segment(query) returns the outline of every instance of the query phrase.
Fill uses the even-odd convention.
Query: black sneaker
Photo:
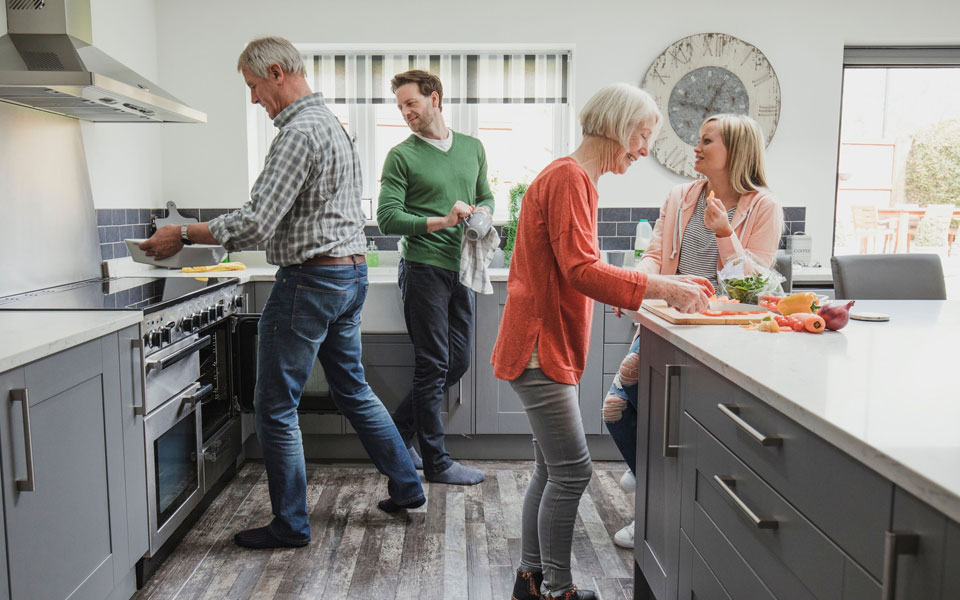
[[[540,589],[543,580],[543,576],[542,572],[527,573],[518,568],[512,596],[512,600],[529,600],[541,598]]]

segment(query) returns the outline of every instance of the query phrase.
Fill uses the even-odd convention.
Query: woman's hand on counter
[[[707,309],[709,305],[709,298],[714,294],[714,289],[710,282],[704,278],[687,275],[661,275],[649,274],[645,297],[652,299],[662,299],[682,313],[696,313]]]

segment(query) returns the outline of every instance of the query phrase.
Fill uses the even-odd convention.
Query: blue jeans
[[[394,413],[394,419],[405,442],[410,443],[415,434],[419,439],[425,475],[438,474],[454,464],[445,449],[443,424],[441,416],[445,391],[462,378],[470,364],[473,329],[474,292],[459,282],[459,273],[427,264],[401,260],[398,269],[398,280],[404,305],[404,315],[408,333],[414,346],[415,358],[414,376],[411,389]]]
[[[637,415],[639,356],[639,336],[633,342],[618,371],[603,403],[603,417],[605,425],[632,473],[636,474]]]
[[[377,469],[389,478],[388,491],[394,502],[406,504],[424,497],[419,477],[388,411],[366,383],[361,358],[360,314],[368,288],[366,264],[326,266],[296,266],[280,268],[259,322],[258,364],[255,397],[255,425],[264,458],[274,518],[269,529],[280,540],[294,543],[308,540],[310,536],[306,499],[305,461],[297,411],[303,389],[317,357],[323,369],[334,401],[340,411],[350,422]]]

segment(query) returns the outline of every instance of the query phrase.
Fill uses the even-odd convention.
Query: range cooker
[[[241,450],[240,408],[235,396],[234,379],[240,376],[234,366],[234,330],[245,303],[234,277],[189,278],[120,277],[88,280],[0,298],[0,310],[143,310],[139,339],[132,342],[141,354],[140,388],[142,404],[134,411],[144,419],[148,514],[150,536],[149,551],[138,565],[138,586],[143,584],[194,520],[205,497],[209,501],[213,487],[221,487],[232,473]]]

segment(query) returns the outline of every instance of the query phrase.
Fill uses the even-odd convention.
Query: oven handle
[[[212,339],[209,335],[192,343],[170,356],[157,360],[150,360],[146,361],[146,371],[158,370],[161,371],[170,366],[186,358],[194,352],[206,347],[212,343]]]
[[[195,389],[192,393],[182,396],[182,403],[195,406],[199,403],[214,390],[213,384],[207,384],[202,387]]]

